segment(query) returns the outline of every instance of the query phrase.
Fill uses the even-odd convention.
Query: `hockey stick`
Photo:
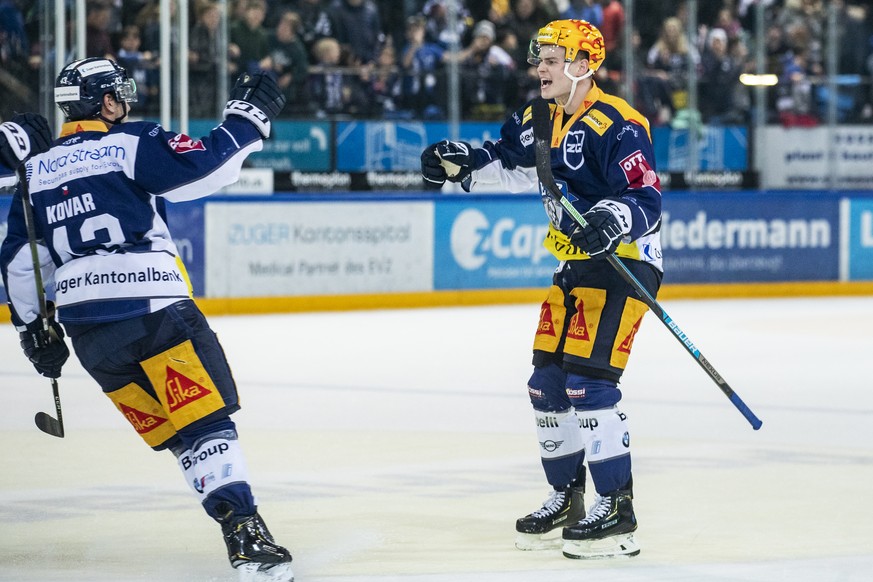
[[[51,337],[54,332],[50,328],[46,301],[37,246],[33,212],[29,199],[29,192],[25,167],[22,163],[18,172],[21,191],[25,222],[28,236],[28,243],[30,248],[34,271],[34,276],[39,306],[40,317],[47,337]],[[47,413],[40,411],[36,413],[34,421],[39,430],[47,434],[60,438],[64,437],[63,419],[57,379],[51,378],[51,383],[57,419]]]
[[[621,260],[612,253],[605,258],[618,273],[634,290],[642,300],[661,320],[727,397],[752,426],[754,430],[760,429],[762,423],[708,361],[691,340],[679,327],[655,299],[642,285]],[[548,104],[543,98],[535,98],[532,104],[532,121],[535,144],[536,168],[538,179],[556,201],[566,210],[576,223],[583,227],[588,224],[581,214],[563,194],[555,182],[551,166],[551,117]]]

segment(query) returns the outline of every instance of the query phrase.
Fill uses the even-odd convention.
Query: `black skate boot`
[[[555,537],[544,538],[544,535],[565,525],[574,523],[585,516],[584,497],[584,486],[569,486],[564,488],[553,490],[541,508],[528,515],[517,520],[516,525],[517,535],[515,543],[516,547],[521,550],[539,550],[559,547],[562,539]]]
[[[251,516],[237,517],[230,510],[220,521],[231,565],[238,570],[240,582],[293,582],[294,578],[290,565],[292,558],[287,549],[276,543],[258,512]]]
[[[633,532],[638,528],[632,505],[632,493],[630,489],[614,491],[598,497],[587,516],[579,522],[564,528],[562,536],[564,544],[562,550],[565,557],[577,559],[619,557],[631,557],[640,553],[640,548],[634,540]]]

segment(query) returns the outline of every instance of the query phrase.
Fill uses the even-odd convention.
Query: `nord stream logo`
[[[542,244],[548,229],[546,225],[534,224],[519,224],[511,217],[500,217],[492,223],[483,213],[475,209],[466,209],[457,216],[452,226],[450,237],[451,250],[456,263],[466,270],[476,270],[489,261],[514,261],[534,265],[538,264],[544,257],[551,256]]]

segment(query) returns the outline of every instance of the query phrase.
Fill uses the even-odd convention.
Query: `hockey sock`
[[[580,410],[576,412],[582,431],[587,456],[589,473],[598,493],[603,494],[623,488],[629,482],[631,475],[630,439],[625,416],[616,406],[608,409],[588,411]]]
[[[580,431],[579,422],[574,411],[570,409],[562,412],[547,412],[535,410],[537,436],[540,446],[541,461],[549,484],[556,488],[565,487],[578,479],[584,458],[584,445]]]
[[[205,436],[195,442],[191,449],[184,451],[178,458],[179,465],[188,483],[209,515],[216,519],[220,517],[219,512],[215,509],[216,505],[225,502],[231,505],[236,515],[253,515],[257,509],[248,481],[248,470],[235,431],[221,431],[221,432]]]

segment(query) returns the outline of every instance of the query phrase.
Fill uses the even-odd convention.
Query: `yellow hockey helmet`
[[[540,61],[539,53],[541,46],[548,45],[560,46],[565,48],[565,61],[569,63],[575,59],[579,51],[588,53],[589,67],[592,72],[596,71],[601,65],[605,57],[605,43],[602,34],[595,26],[584,20],[566,19],[551,22],[544,27],[539,29],[536,38],[531,40],[528,62],[533,65],[538,65]]]

